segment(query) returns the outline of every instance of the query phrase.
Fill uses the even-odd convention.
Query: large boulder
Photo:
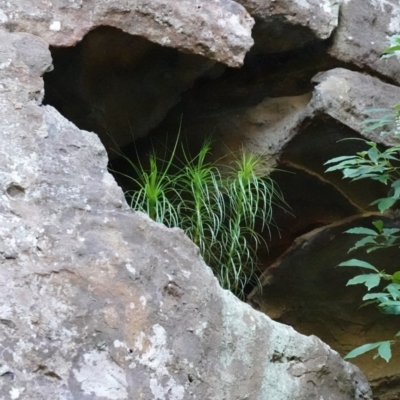
[[[138,36],[134,36],[112,27],[100,27],[90,32],[75,46],[64,48],[52,48],[52,55],[54,62],[54,70],[45,75],[45,103],[53,105],[64,116],[82,129],[96,132],[108,151],[109,156],[114,158],[121,153],[121,148],[146,135],[162,121],[169,109],[179,101],[183,92],[193,85],[195,79],[212,67],[216,62],[199,55],[184,53],[172,48],[162,46]]]
[[[393,273],[398,269],[398,265],[392,261],[398,258],[398,247],[367,255],[363,250],[348,254],[348,249],[354,246],[355,236],[343,233],[347,230],[359,226],[372,227],[372,221],[384,219],[386,227],[398,227],[398,219],[371,213],[367,215],[347,218],[307,233],[297,238],[287,250],[266,270],[261,279],[263,288],[262,294],[256,289],[249,297],[249,302],[275,320],[293,326],[297,330],[305,334],[315,334],[343,355],[362,344],[378,342],[384,340],[391,340],[398,331],[398,321],[396,316],[382,314],[375,306],[361,307],[363,295],[368,292],[364,286],[346,286],[348,281],[360,272],[353,268],[337,267],[339,263],[352,258],[358,258],[369,262],[388,273]],[[385,400],[397,399],[399,391],[398,377],[400,370],[397,360],[400,356],[399,346],[393,346],[393,359],[388,363],[381,359],[373,359],[374,351],[351,360],[366,373],[373,389],[374,399]]]
[[[41,106],[43,87],[41,76],[52,64],[45,41],[29,34],[0,32],[0,54],[5,57],[0,69],[0,197],[0,270],[2,286],[0,293],[0,397],[6,399],[142,399],[179,400],[192,398],[203,399],[286,399],[365,400],[372,398],[365,378],[356,367],[343,361],[338,354],[314,336],[302,336],[289,327],[272,321],[220,288],[210,270],[199,257],[197,248],[177,229],[167,229],[128,209],[121,190],[107,170],[107,153],[95,134],[80,130],[50,106]]]
[[[86,33],[99,26],[112,26],[131,34],[140,36],[160,45],[172,47],[182,51],[201,55],[234,66],[241,66],[245,54],[253,44],[251,31],[254,21],[242,6],[231,0],[202,0],[194,3],[190,0],[137,0],[131,1],[119,0],[103,1],[63,0],[45,3],[32,0],[12,0],[0,2],[0,26],[11,31],[23,31],[32,33],[46,40],[52,46],[72,46],[82,39]]]
[[[313,81],[316,85],[308,104],[298,115],[291,126],[286,124],[285,135],[277,135],[286,140],[280,149],[279,168],[287,171],[273,173],[296,217],[277,212],[275,220],[282,232],[280,240],[273,241],[273,252],[263,257],[262,293],[256,289],[249,295],[249,302],[276,320],[291,325],[304,334],[316,334],[343,355],[361,344],[390,339],[397,333],[396,318],[385,316],[373,307],[359,309],[365,290],[360,287],[346,288],[347,281],[356,274],[354,270],[336,267],[339,263],[353,257],[367,260],[383,270],[393,272],[398,269],[392,262],[398,255],[398,249],[373,253],[367,257],[363,251],[348,255],[348,250],[354,245],[355,239],[352,235],[343,235],[344,231],[356,226],[371,227],[372,221],[383,218],[381,214],[364,214],[375,209],[369,206],[372,201],[387,195],[388,187],[372,180],[351,181],[343,179],[341,172],[325,173],[327,166],[323,164],[333,157],[354,154],[369,148],[362,140],[372,140],[381,144],[381,148],[398,143],[398,139],[390,135],[380,136],[380,130],[365,132],[366,109],[375,108],[391,109],[400,97],[400,88],[370,76],[340,68],[316,75]],[[377,399],[393,399],[399,388],[397,378],[399,371],[397,363],[373,360],[369,354],[355,360],[371,381]],[[398,226],[398,213],[385,217],[386,226]],[[400,357],[397,350],[393,358]]]
[[[112,158],[121,153],[121,148],[146,135],[164,118],[169,109],[180,100],[181,93],[193,85],[194,81],[218,61],[236,67],[242,65],[245,54],[253,44],[251,31],[254,21],[242,6],[231,0],[199,2],[183,1],[156,1],[138,0],[129,2],[118,0],[99,2],[67,1],[53,2],[48,5],[31,0],[0,3],[0,26],[12,32],[20,31],[29,32],[40,37],[52,46],[55,69],[46,79],[46,103],[52,104],[67,118],[83,129],[97,132]]]
[[[388,37],[400,33],[400,3],[396,0],[344,0],[340,6],[340,12],[339,17],[340,23],[333,37],[333,43],[329,52],[333,56],[338,59],[351,65],[355,68],[370,72],[371,74],[379,76],[396,84],[400,84],[400,70],[397,58],[382,60],[380,58],[384,50],[389,44]]]
[[[255,20],[256,24],[254,30],[255,45],[252,50],[252,54],[259,53],[271,53],[287,51],[303,47],[312,42],[328,39],[331,35],[334,29],[338,26],[339,2],[335,0],[261,0],[237,0],[237,2],[243,5],[249,12]]]

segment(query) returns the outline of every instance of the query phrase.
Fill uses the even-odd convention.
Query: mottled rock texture
[[[215,62],[198,55],[183,53],[171,48],[161,46],[138,36],[133,36],[118,29],[109,27],[100,27],[88,33],[82,41],[75,46],[66,48],[52,48],[55,70],[45,76],[46,92],[44,102],[53,105],[63,115],[82,129],[96,132],[107,149],[109,156],[113,158],[120,153],[122,147],[145,135],[162,121],[169,109],[181,99],[181,93],[191,87],[195,79],[212,67]]]
[[[342,354],[346,353],[364,343],[372,343],[391,339],[398,331],[398,322],[394,316],[382,314],[375,306],[361,307],[361,299],[367,292],[364,286],[346,286],[347,281],[358,273],[353,268],[335,267],[340,263],[353,257],[367,261],[391,274],[398,270],[398,265],[392,261],[398,258],[398,249],[392,249],[382,252],[375,252],[368,255],[361,251],[347,255],[348,249],[354,245],[354,235],[344,235],[344,231],[357,226],[371,227],[374,220],[383,219],[386,227],[398,227],[398,216],[384,217],[377,213],[344,219],[339,222],[319,228],[297,238],[280,258],[276,260],[263,275],[263,295],[254,291],[248,298],[252,304],[275,320],[293,326],[299,331],[305,334],[315,334]],[[374,353],[366,354],[351,361],[360,366],[369,378],[374,394],[374,399],[392,400],[398,397],[398,381],[399,367],[395,360],[400,356],[400,352],[397,346],[393,346],[393,361],[388,363],[381,359],[373,359]]]
[[[10,31],[24,31],[37,35],[52,45],[58,83],[51,85],[54,79],[49,75],[49,88],[46,100],[82,129],[92,130],[99,134],[111,157],[121,152],[120,148],[146,134],[162,120],[169,109],[180,100],[180,94],[191,86],[196,78],[212,66],[217,61],[236,67],[242,65],[245,54],[253,44],[251,31],[254,21],[242,6],[231,0],[193,1],[137,0],[128,2],[124,0],[102,1],[63,0],[50,2],[30,0],[0,1],[0,26]],[[64,52],[60,47],[75,45],[82,40],[76,47],[72,47]]]
[[[243,5],[257,22],[252,33],[256,43],[251,53],[268,53],[281,52],[303,47],[307,44],[315,41],[328,39],[331,35],[333,31],[338,25],[338,18],[340,1],[334,0],[303,0],[299,1],[287,0],[238,0],[237,2]]]
[[[0,0],[0,24],[10,31],[26,31],[41,37],[51,45],[60,46],[72,46],[82,39],[86,33],[98,26],[112,26],[131,34],[143,37],[155,43],[200,55],[234,66],[241,65],[245,54],[252,45],[251,31],[254,21],[241,5],[231,0],[182,0],[178,1],[154,0],[111,0],[107,1],[61,0],[54,1],[16,0]]]
[[[29,34],[0,32],[0,54],[5,57],[0,70],[0,197],[0,283],[0,397],[5,400],[74,399],[150,399],[171,400],[194,399],[353,400],[372,399],[365,376],[314,336],[306,337],[254,310],[222,289],[198,255],[198,249],[177,229],[169,230],[128,209],[121,191],[107,170],[106,152],[96,134],[78,129],[50,106],[40,106],[43,95],[42,75],[52,65],[45,41]]]
[[[344,0],[341,4],[339,17],[340,23],[333,37],[333,44],[330,50],[330,54],[338,59],[358,68],[379,76],[396,84],[400,84],[400,70],[398,64],[398,60],[394,58],[382,60],[380,58],[385,48],[388,47],[388,37],[400,32],[400,3],[396,0]]]
[[[368,149],[361,140],[347,140],[351,138],[373,140],[387,145],[394,144],[396,140],[388,136],[379,136],[378,132],[363,133],[366,108],[389,108],[400,99],[400,88],[367,75],[338,68],[318,75],[312,80],[317,84],[312,94],[312,98],[300,115],[303,119],[291,128],[292,135],[283,148],[280,156],[281,168],[293,174],[287,175],[278,172],[274,175],[279,182],[289,204],[293,205],[292,211],[296,218],[282,213],[276,215],[277,224],[282,230],[282,240],[276,240],[281,250],[288,246],[286,250],[278,259],[274,258],[279,249],[263,258],[267,268],[263,275],[264,288],[261,295],[256,289],[248,298],[263,311],[278,321],[289,324],[304,334],[316,334],[343,355],[359,345],[392,338],[397,331],[398,321],[392,316],[385,316],[373,307],[359,308],[365,290],[360,287],[346,287],[347,281],[356,274],[354,270],[336,267],[340,262],[354,257],[367,260],[381,269],[393,272],[399,268],[392,261],[398,258],[398,249],[373,253],[368,256],[362,251],[346,254],[356,241],[353,235],[343,235],[344,231],[356,226],[370,227],[373,220],[383,218],[379,213],[366,217],[365,213],[374,209],[368,205],[376,199],[387,195],[387,187],[376,182],[365,180],[350,183],[339,173],[324,174],[326,160],[337,156],[351,154]],[[400,371],[397,362],[386,363],[382,360],[373,360],[369,354],[353,360],[368,376],[380,399],[394,399],[398,392],[397,377]],[[398,213],[385,218],[387,226],[398,225]],[[396,350],[394,359],[400,356]]]

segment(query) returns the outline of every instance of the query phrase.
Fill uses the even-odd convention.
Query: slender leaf
[[[378,233],[372,229],[360,227],[355,227],[357,228],[348,229],[350,230],[345,231],[345,233],[354,234],[363,234],[376,236]]]
[[[348,281],[347,285],[364,284],[368,289],[369,290],[379,285],[380,281],[381,278],[379,274],[366,274],[362,275],[359,275],[353,278]]]
[[[382,232],[383,226],[383,222],[382,220],[378,220],[376,221],[375,221],[372,223],[376,228],[379,232]]]
[[[384,341],[386,342],[382,342],[378,348],[378,352],[379,356],[385,360],[388,363],[391,358],[392,354],[391,353],[391,342],[389,341]]]
[[[361,346],[358,347],[347,354],[344,358],[347,359],[353,358],[363,354],[374,349],[379,347],[383,342],[377,342],[375,343],[365,344]]]
[[[349,267],[358,267],[373,270],[377,272],[379,272],[374,266],[364,261],[356,259],[353,259],[346,261],[339,264],[338,266]]]

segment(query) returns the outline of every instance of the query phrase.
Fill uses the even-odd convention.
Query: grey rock
[[[199,55],[183,53],[174,49],[160,46],[138,36],[134,36],[112,27],[100,27],[90,32],[74,47],[52,49],[54,71],[45,75],[45,103],[54,105],[61,114],[82,129],[96,132],[108,151],[110,159],[121,153],[121,147],[128,145],[135,140],[148,134],[150,130],[159,124],[171,107],[181,99],[181,93],[193,85],[196,78],[213,66],[215,62]]]
[[[344,0],[340,7],[340,23],[334,35],[334,39],[330,54],[340,60],[363,70],[368,71],[375,75],[391,80],[392,83],[400,84],[400,70],[398,66],[398,61],[395,57],[383,60],[380,59],[384,49],[388,47],[388,37],[400,32],[400,23],[399,19],[400,11],[400,3],[396,0]]]
[[[86,33],[98,26],[112,26],[131,34],[141,36],[155,43],[175,48],[182,51],[200,55],[234,66],[241,66],[245,54],[253,44],[251,31],[254,21],[242,6],[231,0],[201,0],[194,2],[190,0],[136,0],[132,1],[120,0],[102,1],[64,0],[39,2],[35,0],[0,0],[0,25],[9,30],[29,32],[46,40],[50,45],[61,46],[72,46],[82,39]]]
[[[384,221],[386,227],[398,227],[398,215],[383,216],[379,213],[371,213],[360,216],[347,218],[307,233],[297,238],[281,257],[274,262],[263,275],[263,292],[254,291],[249,297],[249,302],[272,318],[292,326],[302,334],[315,334],[342,355],[363,344],[391,339],[398,330],[397,320],[392,316],[385,316],[375,306],[360,307],[362,297],[368,292],[362,285],[346,286],[346,282],[359,273],[353,268],[336,267],[338,264],[354,256],[347,254],[349,248],[353,246],[355,241],[353,235],[342,234],[348,229],[360,226],[372,227],[372,221],[379,219]],[[376,399],[396,399],[399,389],[397,379],[399,367],[395,361],[400,355],[398,348],[393,345],[393,358],[391,362],[373,358],[375,351],[352,360],[369,378]],[[397,249],[389,249],[383,252],[376,252],[369,254],[362,253],[355,257],[364,260],[389,273],[394,273],[399,268],[391,262],[398,257]]]
[[[279,52],[286,51],[302,47],[314,41],[329,39],[333,31],[338,25],[338,18],[340,1],[333,0],[238,0],[236,1],[243,5],[249,12],[256,21],[254,32],[255,44],[251,54],[260,53]]]
[[[42,75],[51,65],[46,43],[30,34],[1,32],[0,51],[5,61],[0,70],[0,244],[0,283],[0,397],[6,399],[154,399],[245,399],[303,400],[371,399],[369,384],[357,368],[343,361],[338,354],[314,336],[302,336],[289,327],[272,321],[220,288],[210,270],[198,256],[198,250],[179,229],[168,229],[154,223],[142,214],[132,212],[125,203],[122,192],[108,172],[106,152],[96,134],[80,130],[50,106],[40,106],[43,93]],[[21,41],[35,53],[28,57],[18,50]]]

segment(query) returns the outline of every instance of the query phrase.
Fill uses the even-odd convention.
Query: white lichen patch
[[[165,329],[161,325],[157,324],[153,326],[153,334],[148,337],[149,345],[145,347],[145,352],[135,358],[138,363],[150,370],[150,388],[155,400],[182,400],[184,397],[185,391],[183,386],[176,383],[172,377],[167,367],[170,363],[172,356],[167,346],[167,337]],[[145,336],[142,332],[140,338],[140,342],[136,342],[136,347],[141,350],[143,347],[143,340]]]
[[[197,328],[196,326],[195,334],[200,337],[201,337],[204,330],[205,329],[207,328],[208,324],[205,320],[204,322],[202,322]]]
[[[137,338],[135,343],[135,347],[139,350],[141,351],[143,348],[143,343],[146,337],[146,335],[142,332],[141,331]]]
[[[50,30],[55,31],[60,31],[61,29],[61,22],[59,21],[53,21],[50,26]]]
[[[183,275],[186,279],[189,279],[191,275],[191,272],[182,269],[181,271]]]
[[[0,9],[0,23],[6,23],[8,21],[8,17],[7,16],[3,11],[3,10]]]
[[[12,61],[11,59],[7,59],[7,60],[2,62],[1,64],[0,62],[0,69],[4,69],[10,66]]]
[[[389,25],[388,26],[389,30],[393,33],[399,33],[400,31],[400,15],[394,10],[392,10],[392,14]]]
[[[12,400],[18,399],[20,396],[22,391],[23,393],[24,389],[12,388],[9,393]]]
[[[136,273],[135,267],[134,269],[130,263],[126,263],[126,265],[125,265],[127,270],[133,275],[137,274]]]
[[[84,355],[79,369],[74,369],[73,371],[75,378],[79,383],[84,394],[90,395],[112,400],[122,400],[128,398],[127,384],[126,375],[123,369],[109,358],[107,352],[100,352],[94,351]]]
[[[143,308],[146,306],[147,302],[146,298],[145,296],[141,296],[139,300],[140,300],[140,304],[141,303]]]

